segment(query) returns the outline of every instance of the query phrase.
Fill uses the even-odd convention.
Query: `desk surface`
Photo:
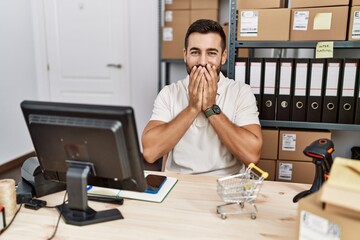
[[[299,184],[265,181],[256,202],[258,211],[256,220],[252,220],[249,215],[230,215],[225,221],[216,214],[216,206],[224,204],[223,200],[216,194],[216,177],[173,174],[168,172],[166,175],[176,177],[179,181],[162,203],[156,203],[132,200],[126,199],[121,206],[105,203],[89,202],[89,206],[96,210],[102,210],[117,207],[123,215],[125,219],[92,225],[79,227],[65,224],[61,219],[56,235],[54,239],[192,239],[296,239],[295,233],[296,229],[296,214],[297,204],[292,203],[292,198],[298,193],[309,188],[309,184]],[[5,239],[47,239],[53,233],[59,215],[56,209],[45,208],[35,211],[23,207],[10,227],[0,238]],[[48,202],[48,207],[60,204],[63,198],[64,191],[41,198]]]

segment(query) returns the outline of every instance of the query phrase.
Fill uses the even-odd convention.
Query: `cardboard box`
[[[352,6],[359,6],[360,4],[360,0],[352,0],[351,3]]]
[[[271,159],[275,160],[278,159],[278,149],[279,133],[278,129],[267,129],[263,128],[262,130],[263,140],[263,145],[261,154],[260,158],[263,159]]]
[[[190,8],[190,4],[191,0],[165,0],[165,10],[189,10]]]
[[[250,9],[264,9],[279,8],[283,8],[285,5],[285,1],[283,0],[265,0],[267,1],[259,0],[238,0],[237,3],[237,10]]]
[[[257,165],[258,167],[264,171],[268,172],[269,174],[268,178],[265,180],[273,181],[275,180],[276,172],[276,160],[268,159],[260,159],[260,160]]]
[[[339,6],[348,6],[349,4],[349,0],[289,0],[288,7],[291,8],[303,8],[320,7]]]
[[[162,59],[183,59],[184,40],[186,32],[190,24],[190,10],[175,10],[173,11],[166,11],[165,22],[164,26],[162,30]]]
[[[276,173],[276,181],[288,182],[301,183],[305,183],[312,184],[315,176],[315,166],[316,165],[311,162],[295,161],[285,161],[277,160]]]
[[[237,36],[237,40],[254,41],[264,40],[267,41],[285,41],[289,40],[290,13],[290,9],[249,9],[239,11],[239,15]]]
[[[293,9],[291,11],[291,19],[290,40],[345,40],[347,36],[346,34],[347,30],[347,23],[348,9],[347,5],[342,7],[333,7],[315,8]]]
[[[360,195],[360,161],[349,159],[336,157],[330,171],[329,178],[322,186],[322,192],[320,198],[321,201],[326,203],[326,207],[327,211],[329,211],[360,219],[360,207],[359,203]]]
[[[205,9],[207,10],[201,9],[203,10],[191,10],[190,13],[190,24],[194,22],[199,19],[210,19],[216,21],[218,21],[218,11],[214,9]]]
[[[218,9],[219,7],[219,5],[218,0],[191,0],[190,4],[190,8],[193,9]]]
[[[359,223],[359,219],[355,218],[347,217],[340,214],[333,213],[326,210],[323,203],[319,198],[321,194],[321,190],[302,199],[298,202],[297,221],[297,235],[297,239],[301,240],[336,239],[352,240],[359,239],[360,233]]]
[[[331,139],[331,132],[327,131],[310,131],[294,130],[288,129],[290,130],[285,130],[281,129],[279,133],[279,143],[278,160],[285,160],[308,161],[312,161],[312,158],[306,156],[303,152],[304,149],[313,142],[317,140],[322,138]]]
[[[351,8],[350,15],[350,19],[348,29],[349,27],[348,34],[348,40],[351,41],[360,40],[360,6],[354,6],[352,7]],[[359,1],[360,3],[360,0]]]

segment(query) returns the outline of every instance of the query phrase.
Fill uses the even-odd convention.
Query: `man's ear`
[[[222,62],[220,63],[225,64],[226,63],[227,57],[227,49],[225,49],[222,54]]]
[[[187,53],[185,47],[183,50],[183,55],[184,61],[186,64],[186,55]]]

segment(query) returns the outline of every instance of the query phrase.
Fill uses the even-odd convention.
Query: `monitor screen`
[[[143,164],[139,144],[133,108],[126,106],[112,106],[34,101],[22,101],[21,106],[31,137],[41,168],[46,178],[55,181],[66,182],[69,196],[69,210],[87,211],[87,194],[85,188],[88,184],[103,187],[139,191],[146,191],[146,182],[144,177]],[[74,224],[83,226],[83,222]]]

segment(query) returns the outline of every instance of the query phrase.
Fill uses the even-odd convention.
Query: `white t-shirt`
[[[176,172],[190,174],[206,174],[222,176],[230,175],[238,172],[242,168],[243,164],[232,155],[222,143],[211,125],[202,111],[197,117],[185,134],[169,154],[165,167],[165,171]],[[216,98],[216,103],[231,122],[239,126],[254,124],[259,124],[258,111],[256,104],[256,100],[249,85],[226,78],[220,72],[220,79],[218,83],[218,94]],[[153,112],[151,120],[157,120],[165,122],[169,122],[179,114],[182,110],[188,106],[189,97],[188,90],[189,76],[185,79],[164,87],[160,92],[155,100]]]

